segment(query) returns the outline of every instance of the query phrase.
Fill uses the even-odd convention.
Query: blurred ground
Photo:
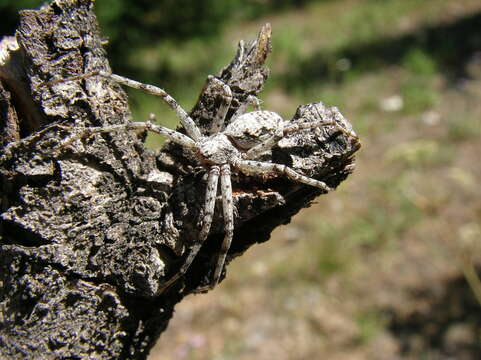
[[[339,107],[360,135],[363,146],[357,157],[357,169],[338,190],[318,199],[318,203],[297,215],[290,224],[276,230],[268,243],[257,246],[229,266],[226,280],[216,289],[205,295],[192,296],[178,306],[174,317],[149,359],[452,359],[481,359],[481,285],[475,270],[481,271],[481,165],[481,5],[480,1],[414,0],[369,1],[339,0],[313,3],[304,8],[230,27],[217,47],[222,55],[212,66],[225,62],[239,38],[253,38],[261,23],[269,21],[273,27],[272,76],[263,97],[264,107],[290,117],[298,104],[321,100]],[[194,85],[176,95],[184,104],[191,102],[202,83],[203,76]],[[138,96],[136,116],[144,117],[156,105]],[[176,55],[187,61],[189,51],[198,52],[201,46],[178,49]],[[201,61],[206,55],[196,53],[195,60]],[[159,105],[159,112],[169,116]]]
[[[264,107],[290,117],[298,104],[321,100],[331,105],[337,105],[359,133],[363,146],[357,157],[357,169],[337,191],[318,199],[318,203],[297,215],[290,224],[276,230],[268,243],[257,246],[229,266],[227,278],[218,288],[205,295],[192,296],[178,306],[175,316],[149,357],[153,359],[478,359],[481,355],[481,286],[475,270],[481,263],[481,165],[481,3],[477,1],[410,0],[372,1],[340,0],[308,4],[305,8],[230,27],[217,47],[222,58],[214,61],[213,66],[225,62],[238,38],[253,38],[261,23],[269,21],[273,27],[272,76],[263,97]],[[191,88],[177,93],[184,103],[192,103],[204,77]],[[179,49],[176,54],[182,58],[203,47]],[[139,110],[137,115],[146,117],[147,110]],[[149,109],[157,105],[143,104],[142,109]],[[205,55],[196,53],[196,59],[202,61]]]

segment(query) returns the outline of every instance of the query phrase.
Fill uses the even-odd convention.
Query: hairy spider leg
[[[223,207],[223,212],[225,228],[225,236],[222,243],[221,250],[217,263],[212,284],[211,285],[212,288],[216,286],[218,282],[224,266],[226,257],[232,241],[234,229],[234,210],[232,190],[230,165],[226,164],[221,167],[221,187]]]
[[[353,132],[343,127],[337,122],[334,120],[321,120],[308,123],[299,123],[289,124],[280,132],[275,134],[260,144],[250,149],[242,155],[245,160],[250,160],[258,158],[261,154],[269,150],[273,147],[284,137],[290,134],[303,130],[321,127],[326,126],[333,126],[339,131],[348,136],[358,139],[358,136]]]
[[[196,242],[192,246],[185,261],[182,265],[179,271],[163,284],[161,292],[165,291],[169,287],[186,273],[199,251],[203,243],[206,239],[209,233],[214,213],[216,196],[217,194],[217,188],[219,176],[219,166],[212,166],[209,171],[207,183],[203,218],[202,225],[199,235]]]
[[[153,85],[146,84],[121,76],[103,71],[98,71],[90,73],[78,75],[63,79],[59,79],[48,82],[48,84],[53,84],[68,81],[89,78],[95,76],[100,76],[114,81],[122,85],[134,88],[145,92],[152,95],[158,96],[163,99],[166,104],[176,113],[188,136],[192,139],[196,141],[200,140],[202,136],[200,131],[193,120],[181,106],[177,102],[177,101],[164,90]]]
[[[234,210],[231,180],[231,172],[229,163],[221,166],[220,173],[221,187],[223,211],[224,223],[224,229],[225,233],[221,248],[212,280],[208,286],[196,289],[196,292],[202,292],[214,288],[218,283],[223,270],[227,254],[230,248],[232,242],[234,230]]]
[[[226,84],[220,80],[209,74],[209,80],[217,82],[222,88],[224,93],[220,95],[221,97],[221,103],[218,109],[210,128],[210,134],[220,133],[224,128],[225,124],[225,119],[228,111],[231,105],[232,99],[232,92],[230,87]]]
[[[253,106],[255,111],[260,111],[261,109],[261,100],[257,98],[257,97],[253,95],[249,95],[244,102],[242,102],[230,119],[230,122],[232,122],[237,118],[247,112],[247,108],[250,104],[251,105]]]
[[[335,120],[333,121],[329,121],[334,124],[331,125],[335,125],[338,129],[339,130],[348,136],[350,136],[356,139],[357,140],[359,140],[358,136],[354,132],[344,128],[345,127],[340,126]],[[322,119],[322,116],[319,111],[318,107],[314,103],[314,107],[320,119]],[[321,120],[318,122],[326,122],[325,120]],[[339,109],[335,108],[333,108],[337,111]]]
[[[283,136],[300,131],[301,130],[310,129],[325,126],[333,126],[339,131],[348,136],[353,138],[358,139],[358,137],[354,132],[342,127],[339,123],[334,120],[321,120],[308,123],[297,123],[288,125],[284,130],[284,134]]]
[[[102,127],[89,127],[81,129],[81,132],[71,135],[64,140],[60,145],[61,148],[67,147],[75,141],[85,137],[87,137],[97,133],[104,133],[122,130],[138,130],[143,131],[148,130],[164,136],[170,140],[176,143],[191,149],[195,148],[196,146],[195,142],[190,137],[178,132],[162,126],[153,124],[151,121],[156,120],[155,117],[152,113],[150,116],[150,121],[144,122],[130,122],[123,124],[119,124]]]
[[[277,144],[285,135],[284,135],[282,129],[281,131],[277,131],[274,135],[267,139],[263,142],[257,145],[250,149],[242,155],[244,159],[249,159],[249,160],[257,158],[263,153],[269,150]]]
[[[333,190],[323,182],[318,180],[316,180],[300,174],[291,168],[284,165],[252,160],[236,160],[232,165],[237,168],[241,171],[248,175],[254,175],[261,176],[267,173],[276,173],[285,175],[292,180],[295,181],[322,189],[327,192]]]

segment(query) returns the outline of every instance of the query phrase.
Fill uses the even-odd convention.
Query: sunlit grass
[[[392,163],[398,163],[408,168],[421,169],[426,168],[427,166],[448,164],[455,154],[454,150],[450,146],[446,147],[446,144],[433,140],[423,138],[397,144],[390,149],[386,155],[387,160]]]
[[[367,344],[373,340],[376,336],[384,330],[387,322],[387,318],[375,310],[371,310],[358,313],[355,320],[358,328],[358,340],[360,344]]]
[[[481,118],[478,114],[474,114],[468,111],[462,111],[451,114],[448,121],[447,141],[460,142],[479,139],[481,136]]]

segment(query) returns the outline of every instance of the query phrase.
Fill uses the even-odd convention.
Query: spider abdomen
[[[227,126],[223,133],[229,137],[237,147],[243,150],[250,149],[257,145],[261,144],[275,135],[279,135],[282,136],[283,130],[283,120],[277,113],[263,110],[264,111],[255,111],[243,114],[237,118]]]

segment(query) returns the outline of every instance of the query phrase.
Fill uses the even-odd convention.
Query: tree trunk
[[[22,11],[20,24],[15,37],[6,37],[0,44],[0,147],[1,220],[0,225],[0,358],[144,359],[171,317],[175,304],[211,279],[223,234],[223,220],[217,208],[209,237],[186,275],[162,293],[162,286],[180,267],[187,251],[198,235],[205,189],[205,173],[189,152],[170,142],[154,153],[143,146],[145,133],[122,131],[98,134],[83,138],[64,148],[59,146],[66,137],[87,127],[127,123],[131,118],[125,93],[116,83],[98,76],[53,84],[48,81],[99,71],[110,71],[91,0],[56,0],[38,10]],[[323,192],[319,189],[295,183],[281,177],[254,178],[234,173],[235,233],[227,261],[240,255],[253,244],[266,241],[275,227],[289,222],[291,217]],[[268,155],[272,161],[286,164],[335,188],[353,169],[353,154],[360,147],[357,140],[327,127],[297,133],[282,140]],[[240,44],[235,58],[217,77],[231,87],[234,97],[229,115],[250,96],[259,93],[269,73],[264,63],[270,49],[270,27],[265,25],[255,41]],[[208,127],[217,109],[222,91],[208,78],[191,116],[202,129]],[[312,121],[311,104],[299,107],[293,121]],[[350,127],[335,108],[327,108],[317,103],[324,114]]]

